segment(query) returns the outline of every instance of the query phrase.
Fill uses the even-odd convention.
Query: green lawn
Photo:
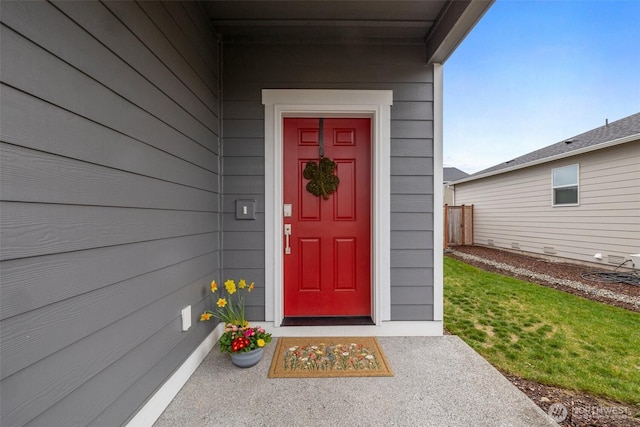
[[[444,263],[444,326],[452,333],[459,336],[492,364],[503,371],[538,382],[586,392],[624,402],[640,405],[640,314],[584,299],[549,288],[481,270],[445,256]]]

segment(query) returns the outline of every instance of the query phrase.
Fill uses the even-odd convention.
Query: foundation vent
[[[520,250],[520,246],[519,243],[515,242],[512,242],[511,244],[511,248],[513,249]]]
[[[557,253],[554,247],[550,247],[544,246],[543,249],[544,253],[547,254],[553,255]]]
[[[489,246],[494,246],[495,244],[494,245],[494,241],[493,239],[489,239],[488,238],[487,243]]]

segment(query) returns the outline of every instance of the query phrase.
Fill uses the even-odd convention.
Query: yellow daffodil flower
[[[214,280],[216,279],[212,280],[211,285],[211,292],[214,293],[217,291],[218,287],[216,281]]]
[[[217,302],[217,306],[221,308],[226,306],[227,304],[227,302],[225,298],[219,298]]]
[[[212,316],[212,314],[206,312],[202,314],[200,318],[200,321],[209,321]]]
[[[230,295],[234,294],[236,291],[236,286],[234,280],[230,279],[224,282],[224,284],[225,288]]]
[[[243,289],[247,286],[246,281],[243,279],[241,279],[238,284],[238,288]]]
[[[252,282],[249,287],[248,290],[248,292],[250,292],[255,288],[255,284]]]

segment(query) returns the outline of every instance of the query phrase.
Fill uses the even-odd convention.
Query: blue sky
[[[444,65],[444,166],[454,166],[470,174],[603,125],[607,118],[612,122],[640,111],[640,0],[580,1],[573,0],[535,1],[497,0]]]

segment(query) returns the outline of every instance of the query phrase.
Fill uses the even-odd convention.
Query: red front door
[[[369,316],[371,311],[371,121],[367,118],[326,118],[322,120],[322,132],[319,127],[321,120],[317,118],[284,118],[284,177],[285,229],[290,225],[291,233],[288,239],[290,250],[284,249],[284,314],[288,317],[321,316]],[[306,186],[309,181],[302,174],[308,161],[318,162],[320,158],[319,135],[323,135],[324,156],[337,164],[336,174],[340,181],[336,191],[325,200],[322,196],[316,196],[307,191]]]

